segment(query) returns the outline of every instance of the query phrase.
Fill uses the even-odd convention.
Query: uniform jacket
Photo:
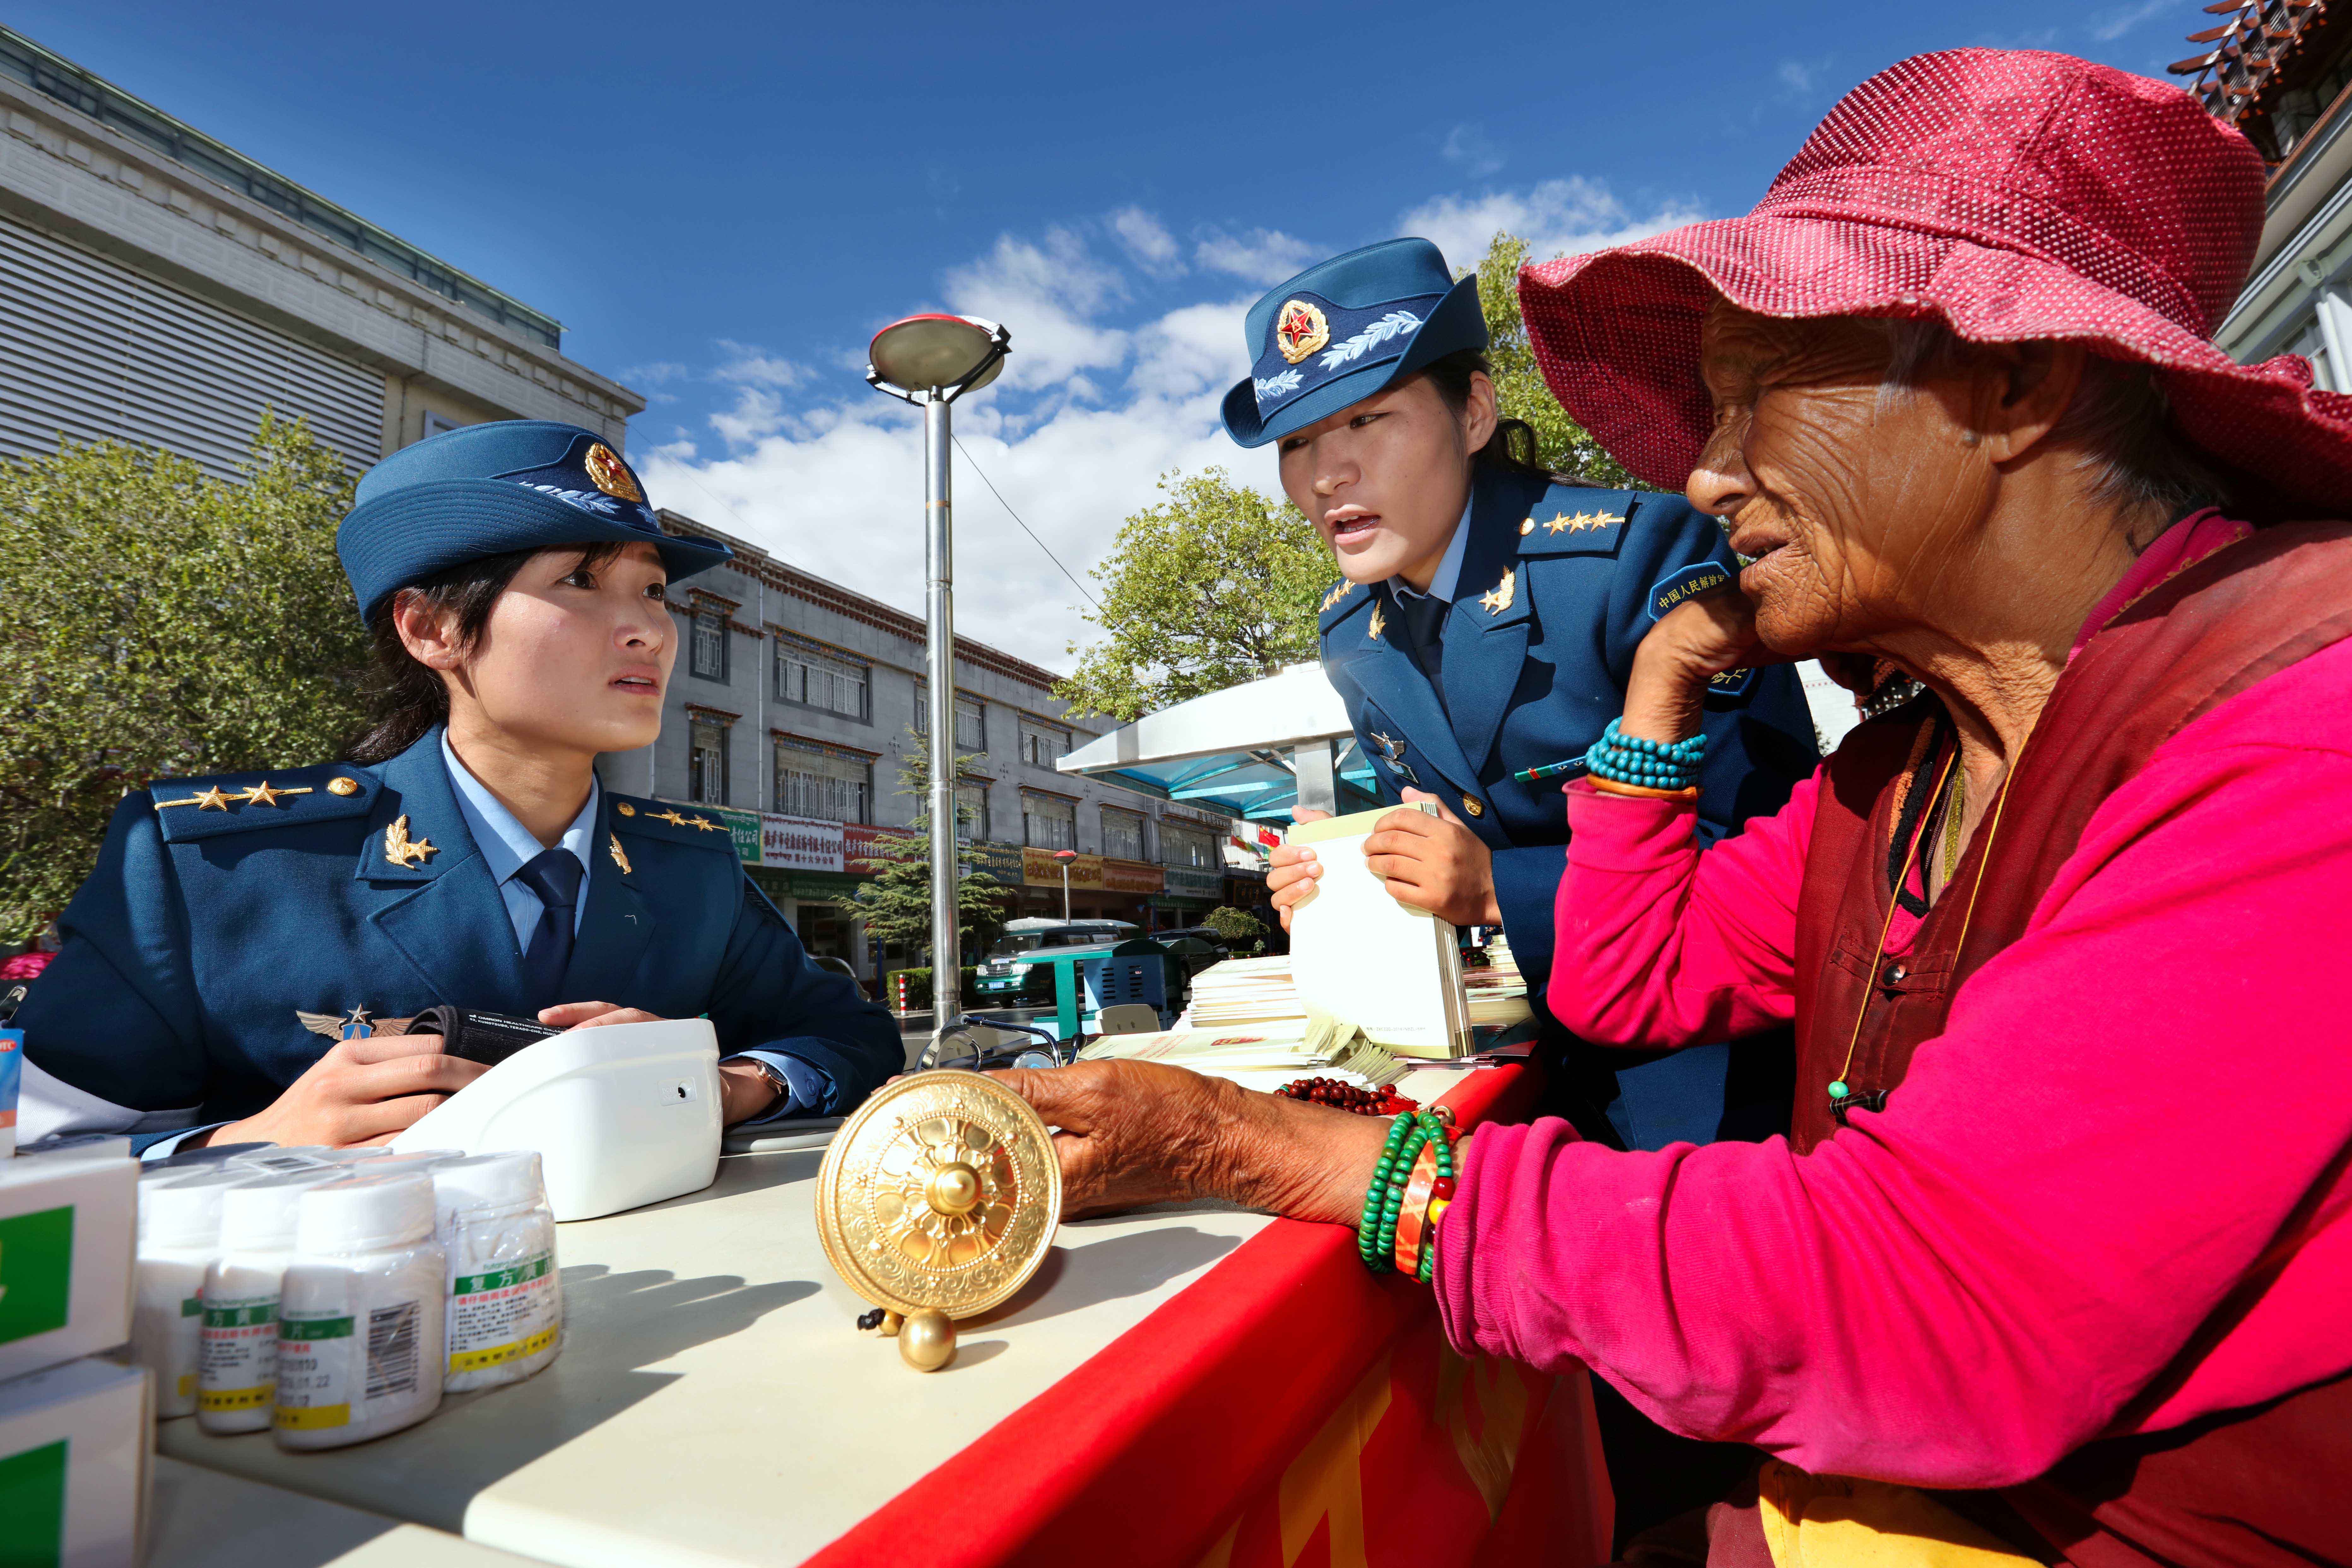
[[[1542,995],[1554,948],[1553,906],[1570,837],[1559,779],[1517,784],[1512,773],[1580,757],[1622,711],[1635,648],[1657,618],[1685,598],[1724,581],[1738,569],[1717,522],[1676,496],[1551,484],[1540,478],[1482,466],[1475,484],[1463,564],[1442,630],[1444,701],[1413,657],[1400,609],[1386,585],[1337,585],[1319,616],[1324,668],[1345,701],[1382,802],[1398,802],[1408,786],[1433,794],[1491,849],[1496,898],[1514,955],[1537,999]],[[1809,711],[1795,670],[1779,665],[1721,678],[1706,705],[1698,834],[1709,842],[1780,807],[1819,757]],[[1648,1142],[1612,1111],[1627,1142]],[[1664,1071],[1691,1071],[1697,1060]]]
[[[244,1117],[263,1109],[333,1043],[298,1015],[403,1020],[440,1003],[529,1017],[534,1011],[508,909],[461,816],[435,730],[398,756],[373,767],[342,763],[160,783],[123,799],[94,870],[60,921],[65,943],[18,1013],[29,1063],[75,1089],[139,1114],[136,1135]],[[845,977],[812,964],[785,920],[745,876],[725,827],[711,817],[604,789],[593,839],[598,856],[561,994],[679,1017],[709,1015],[724,1054],[756,1047],[807,1060],[833,1079],[840,1110],[854,1106],[904,1063],[897,1027]]]

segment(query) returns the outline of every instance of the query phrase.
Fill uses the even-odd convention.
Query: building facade
[[[790,565],[758,547],[667,509],[659,516],[671,532],[719,539],[737,552],[734,561],[687,581],[672,597],[679,646],[658,741],[647,749],[604,757],[599,770],[613,788],[699,806],[728,823],[753,876],[780,904],[814,952],[845,959],[864,976],[915,955],[878,951],[866,938],[856,897],[890,845],[927,816],[928,701],[922,619]],[[1060,917],[1066,897],[1072,916],[1124,919],[1149,929],[1188,924],[1229,898],[1230,820],[1055,771],[1056,759],[1111,727],[1106,720],[1076,718],[1053,694],[1055,673],[963,637],[958,637],[955,735],[961,857],[972,872],[1005,886],[1011,915]]]
[[[2265,221],[2249,285],[2215,333],[2218,346],[2244,363],[2291,352],[2311,359],[2320,386],[2352,392],[2352,5],[2345,0],[2250,0],[2189,37],[2201,50],[2170,67],[2216,116],[2244,132],[2269,163]]]
[[[0,455],[48,453],[60,442],[116,438],[173,449],[221,478],[234,477],[264,409],[303,417],[356,473],[388,453],[442,428],[501,417],[554,418],[593,428],[619,449],[642,395],[564,357],[560,323],[298,184],[15,32],[0,26]]]

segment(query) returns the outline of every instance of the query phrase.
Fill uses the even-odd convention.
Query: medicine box
[[[14,1568],[132,1568],[140,1561],[147,1508],[152,1411],[146,1371],[89,1357],[0,1383],[0,1556]]]
[[[0,1380],[121,1345],[130,1338],[138,1161],[64,1151],[51,1154],[26,1154],[0,1163]]]

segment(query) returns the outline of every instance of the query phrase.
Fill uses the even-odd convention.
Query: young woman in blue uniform
[[[707,1014],[719,1034],[728,1122],[847,1110],[903,1064],[898,1031],[848,980],[809,963],[789,925],[745,876],[722,823],[602,787],[594,759],[654,741],[677,648],[667,584],[728,558],[723,545],[664,536],[629,466],[589,430],[521,420],[469,426],[404,448],[363,477],[337,545],[373,639],[378,720],[344,762],[157,783],[123,799],[92,875],[62,917],[63,946],[14,1020],[26,1033],[25,1132],[127,1131],[152,1155],[209,1139],[341,1145],[385,1141],[486,1068],[440,1051],[440,1037],[403,1032],[408,1019],[439,1004],[576,1027]]]
[[[1503,926],[1540,1018],[1554,946],[1554,910],[1568,837],[1560,776],[1516,776],[1582,756],[1620,712],[1635,648],[1654,621],[1681,600],[1729,582],[1738,568],[1718,524],[1678,496],[1591,488],[1535,468],[1533,432],[1498,416],[1475,278],[1454,280],[1434,245],[1410,237],[1376,244],[1320,264],[1267,293],[1246,317],[1253,371],[1223,401],[1225,428],[1244,447],[1276,445],[1283,489],[1332,549],[1341,577],[1321,603],[1323,666],[1343,698],[1383,801],[1434,801],[1442,816],[1395,812],[1367,843],[1392,893],[1461,925]],[[1545,1017],[1543,1049],[1553,1078],[1549,1105],[1591,1136],[1635,1148],[1786,1132],[1791,1062],[1786,1035],[1657,1054],[1621,1051],[1576,1040]],[[1707,704],[1698,829],[1712,840],[1779,808],[1818,760],[1809,711],[1793,669],[1780,666],[1721,678]],[[1721,1493],[1747,1452],[1673,1438],[1596,1382],[1622,1537]],[[1284,919],[1320,873],[1309,849],[1276,848],[1268,880]]]

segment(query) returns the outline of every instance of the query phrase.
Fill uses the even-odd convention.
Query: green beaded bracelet
[[[1360,1253],[1369,1266],[1377,1266],[1371,1239],[1376,1236],[1381,1209],[1393,1177],[1395,1157],[1408,1133],[1416,1127],[1412,1113],[1402,1113],[1393,1119],[1381,1155],[1376,1166],[1359,1223]]]

